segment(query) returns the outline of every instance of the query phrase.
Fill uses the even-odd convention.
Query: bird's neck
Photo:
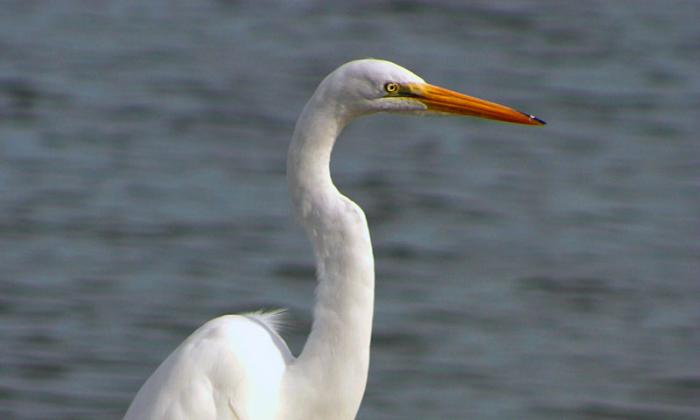
[[[333,146],[347,120],[333,113],[333,106],[317,106],[312,99],[299,119],[289,151],[287,167],[289,188],[294,209],[314,248],[318,280],[312,330],[302,352],[289,370],[291,377],[301,378],[304,385],[295,390],[300,403],[306,401],[317,408],[316,415],[328,409],[325,418],[354,418],[365,390],[368,370],[374,294],[374,262],[369,232],[365,216],[360,207],[339,192],[332,182],[329,165]],[[291,382],[298,386],[297,379]]]

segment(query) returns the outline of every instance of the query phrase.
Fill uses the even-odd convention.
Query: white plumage
[[[253,313],[238,315],[226,315],[208,321],[183,342],[159,367],[143,386],[133,402],[127,414],[126,419],[215,419],[228,420],[251,419],[274,419],[276,398],[285,367],[293,358],[285,343],[276,331],[275,322],[278,313]]]
[[[175,420],[349,420],[355,417],[363,396],[367,379],[374,299],[374,263],[369,232],[363,210],[335,188],[330,175],[329,162],[336,139],[346,124],[356,117],[376,112],[429,113],[468,115],[532,125],[544,124],[539,119],[503,106],[430,85],[408,70],[387,61],[367,59],[346,63],[323,80],[299,117],[288,154],[287,173],[292,205],[314,248],[318,281],[311,333],[299,357],[294,358],[276,329],[279,312],[226,315],[207,322],[183,342],[158,368],[137,393],[124,419]]]

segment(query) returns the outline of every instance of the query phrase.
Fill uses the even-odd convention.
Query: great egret
[[[342,420],[355,418],[365,390],[368,370],[374,299],[374,262],[368,226],[362,209],[338,191],[332,181],[329,166],[333,146],[343,127],[356,117],[381,111],[420,114],[431,113],[473,116],[527,125],[544,125],[542,120],[507,107],[431,85],[413,73],[391,62],[371,58],[345,63],[322,81],[298,119],[288,153],[287,168],[288,185],[294,210],[315,250],[318,280],[311,332],[300,355],[295,359],[277,331],[279,312],[226,315],[208,321],[184,341],[157,369],[141,388],[128,409],[125,419],[202,420],[206,419],[267,420]]]

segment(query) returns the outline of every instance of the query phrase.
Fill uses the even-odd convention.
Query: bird
[[[292,209],[312,245],[316,266],[316,287],[311,330],[301,352],[295,358],[279,333],[282,312],[278,311],[222,315],[203,324],[173,351],[144,383],[130,404],[124,420],[177,420],[347,420],[356,418],[365,390],[368,376],[374,305],[375,272],[370,233],[364,211],[336,188],[331,177],[330,166],[331,153],[338,137],[346,125],[358,117],[381,112],[470,116],[534,126],[546,124],[542,119],[502,105],[429,84],[412,72],[392,62],[378,59],[360,59],[343,64],[323,79],[303,109],[297,121],[287,155],[287,181]]]

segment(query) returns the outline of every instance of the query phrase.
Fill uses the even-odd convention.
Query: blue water
[[[365,208],[375,244],[377,293],[371,370],[360,419],[695,419],[700,418],[700,132],[699,9],[693,1],[581,2],[533,1],[506,2],[412,1],[361,2],[91,1],[66,0],[59,2],[2,2],[0,16],[0,419],[72,419],[119,418],[144,380],[178,343],[203,322],[220,314],[261,307],[288,307],[293,326],[284,334],[297,353],[308,331],[313,291],[313,261],[306,240],[290,216],[284,174],[286,147],[298,113],[320,79],[344,61],[369,56],[390,59],[422,75],[427,81],[514,106],[549,121],[547,127],[535,128],[464,119],[379,116],[359,121],[347,129],[334,154],[333,173],[340,188]]]

